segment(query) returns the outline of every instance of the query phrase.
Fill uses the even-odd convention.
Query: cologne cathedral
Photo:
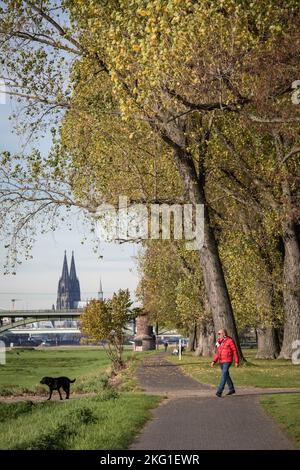
[[[70,273],[69,274],[66,252],[65,250],[63,265],[62,274],[59,280],[58,287],[56,310],[71,309],[75,309],[78,307],[78,303],[81,299],[79,279],[77,278],[74,257],[74,251],[72,254],[70,269]]]

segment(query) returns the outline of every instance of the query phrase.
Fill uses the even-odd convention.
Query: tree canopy
[[[216,329],[225,326],[238,342],[236,325],[273,328],[285,324],[281,357],[290,358],[293,340],[300,336],[299,143],[300,106],[295,105],[295,83],[300,74],[298,57],[300,12],[298,0],[202,0],[105,1],[87,0],[44,1],[40,6],[28,0],[5,0],[1,9],[0,43],[3,66],[3,77],[9,86],[8,93],[25,104],[22,108],[29,134],[54,119],[54,143],[50,156],[43,160],[37,152],[33,152],[26,165],[15,156],[3,155],[2,187],[3,215],[8,214],[8,223],[1,225],[13,241],[6,244],[16,250],[25,243],[31,247],[33,239],[26,231],[37,217],[62,206],[78,208],[93,216],[101,202],[116,204],[121,191],[132,201],[148,205],[154,202],[204,204],[204,247],[196,254],[182,254],[180,244],[148,244],[141,261],[143,276],[140,294],[155,316],[160,315],[168,322],[172,316],[175,325],[193,324],[205,312],[210,312]],[[155,276],[161,280],[158,290],[155,286]]]

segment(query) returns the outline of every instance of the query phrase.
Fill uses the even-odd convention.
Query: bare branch
[[[49,15],[40,7],[36,6],[34,2],[27,0],[24,1],[44,19],[56,29],[60,35],[70,42],[80,51],[82,51],[82,47],[80,43],[76,40],[70,36],[68,35],[67,31],[65,31],[61,25]]]
[[[289,153],[285,155],[285,156],[280,163],[280,167],[281,166],[285,163],[286,163],[287,160],[294,155],[300,153],[300,147],[294,147]]]
[[[80,50],[74,49],[70,47],[52,40],[45,35],[41,34],[36,34],[34,35],[27,32],[19,31],[15,31],[11,33],[11,36],[31,41],[36,42],[50,46],[56,49],[64,50],[66,51],[77,55],[80,54]],[[5,31],[0,29],[0,34],[5,34]]]
[[[44,104],[53,106],[55,107],[70,108],[70,103],[65,101],[59,102],[55,102],[57,101],[47,99],[43,97],[41,97],[37,95],[28,95],[24,93],[14,92],[15,91],[0,90],[0,94],[2,93],[7,95],[14,96],[28,100],[32,100],[37,101]]]

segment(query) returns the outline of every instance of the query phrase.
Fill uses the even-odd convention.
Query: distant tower
[[[59,280],[58,286],[57,301],[57,307],[56,305],[57,310],[66,309],[70,309],[70,286],[69,277],[68,266],[67,262],[66,251],[65,250],[63,265],[62,274]]]
[[[98,300],[103,300],[103,293],[102,286],[101,277],[100,279],[100,284],[98,294]]]
[[[58,287],[56,310],[67,309],[73,309],[77,307],[76,303],[80,300],[80,288],[79,281],[76,274],[74,255],[72,251],[72,258],[71,263],[70,274],[69,276],[66,252],[65,250],[63,265],[62,274],[59,280]]]
[[[74,256],[74,252],[72,250],[72,256],[71,263],[69,281],[70,279],[70,285],[71,301],[70,305],[70,309],[77,308],[77,302],[81,301],[80,286],[79,281],[77,277],[76,272]]]

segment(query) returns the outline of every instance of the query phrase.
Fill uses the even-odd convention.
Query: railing
[[[48,310],[0,310],[0,317],[4,318],[15,317],[20,317],[24,318],[31,317],[44,317],[48,316],[55,317],[76,316],[80,316],[84,309],[75,309],[55,310],[50,309]]]
[[[34,336],[45,335],[70,334],[80,334],[81,332],[82,331],[78,328],[70,327],[63,327],[45,328],[39,327],[41,328],[32,328],[28,329],[24,324],[22,328],[22,326],[14,329],[10,329],[8,333],[15,335],[27,335]]]

